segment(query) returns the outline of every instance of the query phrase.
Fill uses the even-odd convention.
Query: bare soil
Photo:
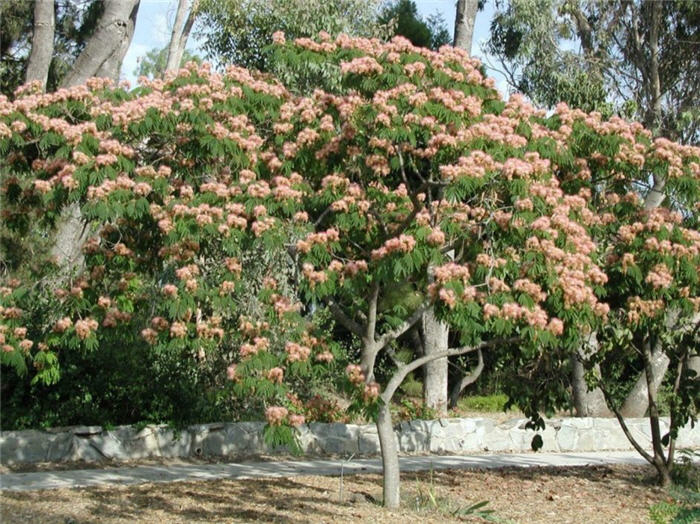
[[[404,522],[437,523],[466,522],[571,523],[650,523],[648,506],[670,498],[663,490],[653,485],[654,471],[647,467],[615,465],[568,468],[544,468],[408,473],[402,475],[402,508],[395,512],[381,508],[381,475],[363,475],[345,477],[342,482],[338,477],[307,476],[285,479],[225,480],[71,489],[25,492],[0,492],[0,523],[116,523],[147,522],[151,523],[230,522],[340,523],[345,522],[390,523]],[[488,515],[465,514],[464,509],[479,501],[490,501],[483,509],[494,510]]]

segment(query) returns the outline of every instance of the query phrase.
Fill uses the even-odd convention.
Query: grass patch
[[[670,500],[659,502],[649,507],[649,516],[654,524],[692,524],[700,522],[700,467],[692,460],[698,453],[691,450],[682,450],[672,472],[673,485],[668,492]]]
[[[457,406],[460,411],[493,412],[503,412],[505,409],[505,405],[508,399],[506,395],[502,394],[492,394],[494,395],[482,396],[470,396],[460,399]]]

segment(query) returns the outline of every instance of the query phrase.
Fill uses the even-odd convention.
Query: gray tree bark
[[[96,76],[110,78],[118,81],[121,64],[130,44],[133,34],[140,0],[104,0],[105,11],[97,24],[95,31],[78,57],[72,69],[62,82],[63,88],[83,84],[88,78]]]
[[[585,344],[578,349],[578,354],[572,357],[572,389],[575,412],[577,417],[608,417],[613,416],[607,405],[603,392],[600,388],[589,389],[585,379],[585,368],[582,362],[586,359],[587,353],[595,353],[598,349],[598,341],[595,331],[588,338]],[[600,369],[597,363],[594,370],[597,376],[600,376]]]
[[[448,401],[448,358],[440,358],[428,362],[424,368],[423,394],[425,406],[436,411],[440,416],[446,412]],[[448,325],[439,321],[434,314],[434,309],[430,308],[424,314],[422,320],[423,341],[424,355],[427,356],[446,351],[448,347],[449,329]]]
[[[650,353],[649,364],[650,374],[653,378],[650,382],[648,373],[642,372],[636,381],[632,389],[625,399],[624,403],[620,410],[620,414],[626,418],[640,418],[646,415],[649,405],[649,393],[655,396],[658,389],[662,382],[668,368],[670,361],[662,349],[658,342]],[[653,386],[653,391],[649,392],[649,384]]]
[[[173,28],[169,45],[165,71],[169,71],[178,69],[182,60],[187,41],[196,17],[199,0],[193,0],[188,16],[185,18],[187,8],[188,0],[179,0]]]
[[[477,380],[483,371],[484,365],[483,354],[481,350],[478,350],[478,363],[476,367],[469,372],[464,374],[454,386],[450,392],[449,403],[448,407],[451,409],[457,406],[459,398],[463,390]]]
[[[458,47],[465,50],[471,54],[475,21],[478,8],[478,0],[458,0],[456,12],[454,37],[453,46]]]
[[[648,402],[649,394],[646,373],[642,372],[636,381],[632,389],[626,398],[620,411],[621,415],[625,417],[644,417],[649,406]],[[651,393],[655,395],[666,374],[670,361],[668,357],[664,352],[661,342],[657,341],[651,351],[649,366],[654,377],[651,382],[655,389]],[[678,311],[667,312],[666,329],[671,330],[678,330],[686,332],[695,329],[696,324],[700,321],[700,315],[696,314],[686,325],[679,325],[678,316]],[[689,369],[700,367],[700,359],[695,354],[689,358]]]
[[[63,273],[78,273],[84,268],[84,260],[82,248],[86,241],[88,236],[88,229],[87,224],[83,221],[80,208],[77,203],[73,203],[63,209],[60,217],[56,226],[56,233],[54,239],[54,243],[51,249],[51,255],[54,259]]]
[[[95,76],[109,78],[118,81],[122,63],[133,36],[140,0],[104,0],[105,10],[97,25],[95,31],[78,57],[72,69],[63,80],[62,87],[69,87],[82,84],[88,79]],[[82,217],[79,204],[74,203],[63,210],[57,225],[55,240],[51,253],[64,275],[78,273],[84,266],[82,249],[88,235],[88,229]]]
[[[41,83],[42,92],[46,90],[48,75],[53,54],[54,44],[55,23],[54,0],[35,0],[33,30],[31,52],[28,60],[25,78],[25,82],[38,81]]]
[[[398,509],[400,502],[400,473],[398,451],[398,445],[391,418],[389,406],[390,400],[388,402],[382,403],[379,409],[378,417],[376,422],[380,444],[382,458],[383,474],[383,506],[389,509]]]

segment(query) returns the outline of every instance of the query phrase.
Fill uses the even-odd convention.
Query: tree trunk
[[[585,378],[585,369],[583,363],[573,355],[572,360],[572,389],[575,412],[577,417],[609,417],[613,415],[608,408],[602,391],[597,387],[589,391]],[[596,374],[600,374],[600,368],[596,363],[595,370]]]
[[[475,20],[478,8],[478,0],[458,0],[457,5],[455,21],[454,41],[453,42],[454,47],[458,47],[465,50],[471,54],[472,45]]]
[[[593,354],[598,351],[598,342],[597,335],[594,331],[588,338],[585,344],[581,345],[577,351],[577,355],[572,356],[572,375],[571,379],[572,383],[572,390],[574,405],[577,417],[609,417],[613,415],[608,408],[603,392],[599,387],[589,390],[585,377],[585,368],[583,364],[588,354]],[[600,376],[600,368],[597,363],[594,370],[596,376]]]
[[[660,484],[664,487],[668,486],[671,482],[669,464],[666,463],[663,447],[659,421],[659,415],[656,392],[661,381],[655,373],[654,367],[651,363],[655,360],[651,348],[651,343],[647,340],[643,346],[644,374],[647,385],[646,389],[648,397],[647,399],[652,440],[653,456],[653,463],[659,474]],[[654,347],[658,347],[661,345],[657,342]],[[659,349],[657,352],[662,353]]]
[[[62,87],[69,87],[82,84],[89,78],[94,76],[110,78],[118,80],[122,62],[132,39],[140,0],[104,0],[105,10],[97,24],[95,31],[78,57],[72,69],[63,80]],[[74,203],[63,210],[57,228],[54,245],[50,251],[60,267],[63,274],[78,273],[84,264],[82,249],[88,232],[78,203]]]
[[[379,410],[378,417],[376,422],[381,449],[383,472],[383,506],[389,509],[398,509],[400,502],[400,473],[398,451],[398,445],[391,418],[391,415],[388,403],[381,403]]]
[[[31,53],[28,60],[25,81],[39,81],[41,84],[42,92],[46,90],[48,75],[53,53],[54,45],[54,33],[55,23],[54,0],[35,0],[33,31]]]
[[[56,227],[56,233],[54,239],[54,243],[51,249],[51,254],[60,268],[62,274],[79,272],[83,268],[84,262],[82,247],[87,239],[88,233],[87,227],[85,223],[82,219],[80,207],[77,203],[73,203],[63,209]]]
[[[660,343],[656,343],[653,351],[650,356],[650,367],[653,380],[648,382],[646,372],[642,372],[636,381],[632,389],[626,398],[620,410],[621,415],[626,418],[639,418],[645,416],[649,406],[648,401],[650,394],[656,395],[658,388],[662,382],[670,361],[660,346]],[[649,382],[653,385],[653,391],[650,392],[648,387]]]
[[[195,19],[199,0],[193,0],[189,14],[185,20],[185,14],[187,11],[188,0],[179,0],[177,11],[169,45],[165,71],[177,70],[180,66],[188,38]]]
[[[447,406],[448,378],[448,358],[439,358],[425,364],[424,369],[423,393],[425,406],[436,411],[438,415],[442,415],[446,412]],[[435,317],[433,308],[429,308],[422,317],[422,330],[424,335],[423,344],[424,352],[426,356],[445,351],[448,349],[449,328],[447,324],[441,322]]]
[[[484,367],[483,352],[478,349],[478,363],[476,367],[469,372],[462,375],[456,384],[455,383],[450,393],[449,402],[449,408],[452,409],[456,407],[460,396],[463,390],[468,386],[476,381],[483,371]]]
[[[140,0],[104,0],[105,11],[97,24],[95,31],[78,57],[72,69],[64,79],[62,83],[63,88],[82,84],[89,78],[94,76],[107,77],[117,80],[123,59],[127,51],[133,35]]]

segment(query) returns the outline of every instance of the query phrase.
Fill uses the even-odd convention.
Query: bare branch
[[[654,465],[654,460],[652,456],[648,454],[632,435],[624,419],[619,410],[615,405],[605,387],[600,382],[599,386],[609,407],[615,415],[626,437],[640,455],[651,464]]]
[[[361,338],[364,336],[365,332],[364,328],[358,323],[353,320],[343,312],[341,308],[333,301],[328,302],[328,306],[335,319],[342,325],[351,332]]]
[[[403,334],[415,324],[422,316],[428,307],[428,303],[426,301],[414,311],[412,315],[397,327],[380,336],[377,342],[380,348],[382,348],[390,342]]]
[[[379,285],[377,281],[373,282],[368,300],[368,309],[366,330],[364,336],[367,340],[374,341],[375,337],[377,317],[377,309],[379,293]]]
[[[461,355],[476,351],[482,350],[503,344],[511,344],[519,341],[521,337],[515,336],[507,338],[499,338],[473,346],[464,346],[460,348],[455,348],[421,357],[404,366],[395,373],[390,380],[381,396],[383,401],[388,404],[391,400],[395,392],[409,373],[434,360],[447,357]]]

